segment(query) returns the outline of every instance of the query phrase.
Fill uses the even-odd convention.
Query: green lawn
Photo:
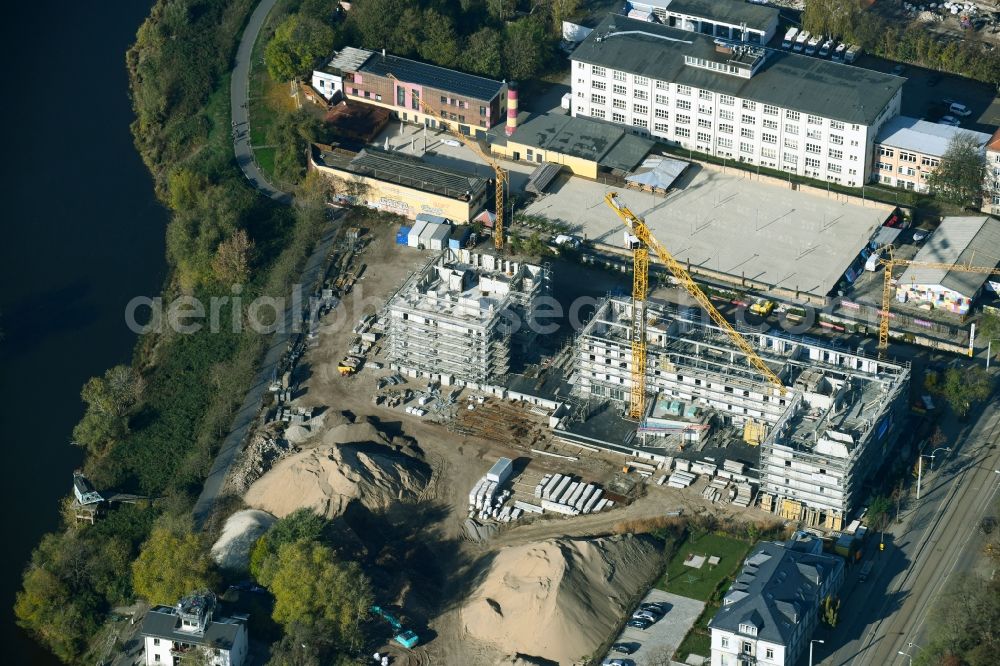
[[[260,168],[268,178],[273,179],[274,173],[275,147],[260,148],[253,151]]]
[[[715,534],[696,534],[690,536],[679,549],[668,565],[665,575],[657,582],[656,587],[672,593],[702,601],[708,601],[721,582],[733,574],[748,552],[750,544],[739,540]],[[713,567],[706,562],[699,570],[683,565],[689,554],[701,555],[706,557],[715,556],[720,558],[719,564]]]

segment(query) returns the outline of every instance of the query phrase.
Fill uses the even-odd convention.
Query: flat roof
[[[939,157],[943,156],[955,135],[968,134],[975,138],[979,147],[984,145],[992,138],[989,134],[967,130],[962,128],[934,123],[919,119],[905,116],[899,116],[887,122],[879,133],[876,142],[884,146],[913,151],[927,155]]]
[[[377,53],[368,58],[358,71],[364,72],[386,77],[390,74],[401,81],[429,87],[484,101],[490,101],[499,94],[505,84],[502,82],[388,54]]]
[[[778,9],[768,6],[733,0],[669,0],[666,6],[666,12],[694,16],[738,26],[745,22],[747,27],[765,31],[776,21],[779,15]]]
[[[312,144],[312,160],[319,165],[447,196],[463,200],[469,200],[486,187],[487,180],[455,169],[430,164],[416,157],[396,152],[386,152],[369,146],[357,153],[330,146]]]
[[[689,262],[694,270],[703,269],[755,281],[818,296],[827,296],[889,214],[886,210],[839,201],[835,198],[757,183],[746,178],[744,172],[720,173],[693,163],[667,196],[617,187],[607,186],[576,178],[569,179],[556,190],[531,203],[525,212],[567,222],[571,233],[622,248],[624,224],[603,202],[604,194],[613,190],[632,211],[645,219],[652,232],[680,262]]]
[[[904,78],[808,56],[760,47],[768,56],[750,79],[685,64],[685,56],[707,60],[720,60],[714,37],[611,14],[571,54],[572,60],[619,70],[658,80],[677,83],[854,124],[871,125],[905,82]]]
[[[1000,220],[985,216],[946,217],[913,259],[915,261],[995,267],[1000,261]],[[987,273],[974,273],[919,266],[908,266],[899,280],[899,284],[940,285],[969,297],[977,292],[989,277]]]
[[[639,165],[655,144],[652,140],[637,136],[628,132],[620,125],[594,119],[560,114],[539,114],[520,121],[512,136],[507,138],[503,124],[490,130],[491,143],[506,145],[507,140],[595,162],[606,168],[630,171]]]

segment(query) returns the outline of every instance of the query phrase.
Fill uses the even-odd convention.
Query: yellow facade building
[[[487,200],[489,180],[456,170],[429,164],[416,157],[369,148],[355,152],[332,146],[313,144],[310,153],[310,166],[333,180],[337,196],[352,203],[402,215],[412,220],[422,213],[443,217],[458,223],[466,223],[482,210]]]

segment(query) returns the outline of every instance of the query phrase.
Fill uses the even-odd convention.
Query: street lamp
[[[824,645],[825,641],[820,639],[810,639],[809,654],[809,666],[813,666],[813,648],[814,644],[819,643]]]
[[[908,658],[908,662],[909,666],[912,666],[912,655],[911,655],[900,650],[899,652],[898,650],[898,654],[904,656]]]
[[[950,447],[940,447],[933,450],[931,454],[920,454],[918,464],[918,477],[917,500],[921,499],[922,469],[922,462],[923,458],[927,457],[931,459],[932,471],[933,469],[934,459],[937,452],[943,450],[951,452]]]
[[[991,349],[992,342],[996,340],[1000,340],[1000,338],[992,338],[988,340],[988,345],[986,361],[986,370],[989,370],[991,358],[992,354]]]

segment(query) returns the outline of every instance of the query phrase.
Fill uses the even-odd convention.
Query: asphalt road
[[[234,150],[237,163],[251,184],[263,194],[273,199],[291,204],[291,195],[278,189],[269,182],[254,160],[250,141],[249,108],[249,79],[253,48],[263,23],[277,0],[261,0],[248,21],[243,33],[237,52],[231,79],[231,114],[234,127],[238,134],[234,142]]]
[[[954,451],[944,460],[937,458],[938,470],[924,476],[923,497],[904,515],[902,523],[893,526],[885,535],[886,550],[880,554],[878,533],[868,540],[864,558],[877,561],[873,572],[865,584],[857,580],[858,565],[852,566],[841,594],[840,624],[834,631],[818,631],[816,637],[827,642],[816,646],[817,663],[832,666],[907,665],[909,660],[898,652],[911,653],[927,640],[928,614],[941,592],[971,565],[977,526],[1000,489],[1000,476],[994,472],[1000,465],[1000,405],[993,403],[985,408],[978,420],[961,431],[958,424],[944,430]],[[835,648],[835,652],[827,653],[825,647]]]

